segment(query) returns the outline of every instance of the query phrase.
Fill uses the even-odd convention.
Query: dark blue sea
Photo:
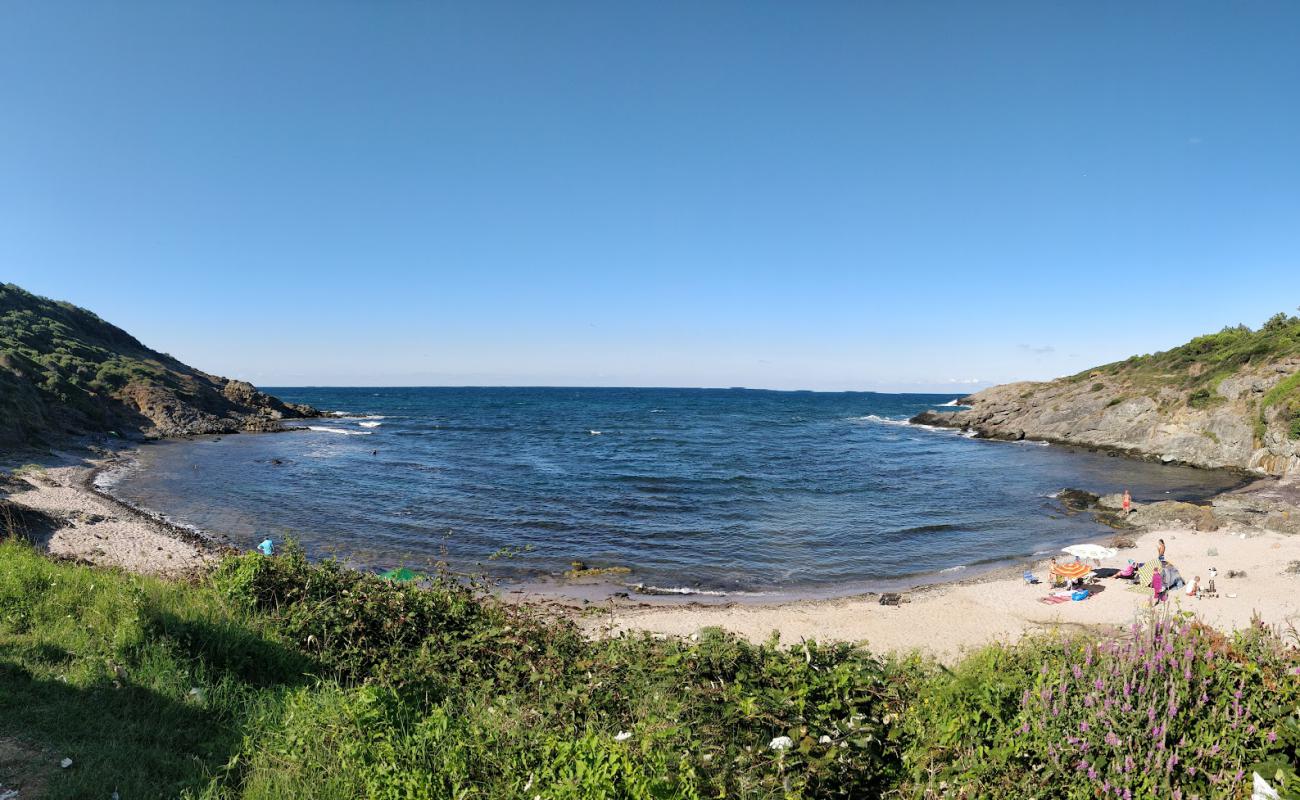
[[[310,430],[281,434],[249,434],[146,445],[137,468],[118,478],[112,490],[122,498],[249,547],[264,538],[295,537],[315,556],[334,555],[373,569],[405,565],[420,569],[442,559],[459,571],[486,573],[507,583],[537,584],[560,574],[575,560],[592,567],[627,566],[632,572],[615,580],[655,590],[796,595],[848,593],[902,579],[919,582],[1049,551],[1108,534],[1086,515],[1068,515],[1052,495],[1067,486],[1108,493],[1129,488],[1137,499],[1196,499],[1236,483],[1230,475],[1116,458],[1054,446],[972,440],[955,432],[909,426],[906,418],[954,399],[952,395],[780,392],[745,390],[514,388],[279,388],[268,390],[288,400],[359,415],[312,421]]]

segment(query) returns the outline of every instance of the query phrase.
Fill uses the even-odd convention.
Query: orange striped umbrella
[[[1080,562],[1075,562],[1064,564],[1058,564],[1052,567],[1052,572],[1068,580],[1075,580],[1083,577],[1093,570],[1087,565]]]

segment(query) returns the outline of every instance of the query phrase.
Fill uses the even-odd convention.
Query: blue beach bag
[[[1089,590],[1080,589],[1072,592],[1071,597],[1073,601],[1081,601],[1086,600],[1089,596]]]

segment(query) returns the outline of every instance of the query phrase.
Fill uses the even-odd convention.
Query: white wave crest
[[[602,431],[596,430],[589,430],[588,432],[589,434],[594,436],[598,435],[602,435]]]
[[[638,593],[653,595],[692,595],[715,596],[727,596],[727,592],[712,590],[695,589],[687,587],[659,587],[643,585],[639,585],[635,588]]]
[[[370,428],[380,427],[383,423],[378,421],[362,421],[358,423],[360,427]]]
[[[859,420],[872,422],[880,424],[899,426],[909,426],[912,424],[906,419],[896,419],[881,417],[874,414],[870,414],[865,416],[856,418]],[[917,426],[920,427],[931,427],[929,426]]]
[[[371,435],[373,431],[357,431],[325,426],[306,426],[308,430],[333,433],[345,435]]]
[[[669,595],[723,597],[762,597],[771,596],[771,592],[755,591],[729,591],[701,589],[688,587],[660,587],[643,584],[636,584],[628,587],[639,594],[650,595]]]
[[[940,574],[948,573],[952,573],[964,570],[967,568],[966,565],[957,565],[955,566],[939,570]]]
[[[961,398],[954,398],[954,399],[945,403],[939,404],[941,408],[942,407],[956,407],[969,408],[970,406],[965,405],[959,402]]]

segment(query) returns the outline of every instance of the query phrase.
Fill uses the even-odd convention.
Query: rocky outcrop
[[[285,430],[282,420],[320,416],[318,412],[310,407],[285,403],[276,398],[256,390],[250,383],[208,376],[203,376],[211,380],[204,382],[195,381],[184,394],[167,386],[128,384],[118,396],[127,407],[141,418],[142,422],[135,427],[146,437],[170,437],[207,434],[225,434],[241,432],[273,432]]]
[[[1208,468],[1229,468],[1260,475],[1300,475],[1300,444],[1278,410],[1264,404],[1264,397],[1284,380],[1300,372],[1300,358],[1290,357],[1267,365],[1245,368],[1198,394],[1174,378],[1163,385],[1144,376],[1142,381],[1111,369],[1045,382],[1022,382],[993,387],[962,400],[969,408],[952,412],[928,411],[912,419],[917,423],[960,428],[986,438],[1016,440],[1025,438],[1108,450],[1131,456]]]
[[[1169,501],[1146,503],[1133,503],[1131,513],[1125,514],[1122,508],[1122,497],[1118,494],[1099,496],[1079,490],[1065,489],[1056,496],[1070,513],[1085,512],[1092,514],[1097,521],[1119,530],[1152,530],[1185,529],[1206,532],[1221,530],[1236,533],[1275,532],[1293,534],[1300,533],[1300,484],[1265,479],[1216,496],[1209,504]]]

